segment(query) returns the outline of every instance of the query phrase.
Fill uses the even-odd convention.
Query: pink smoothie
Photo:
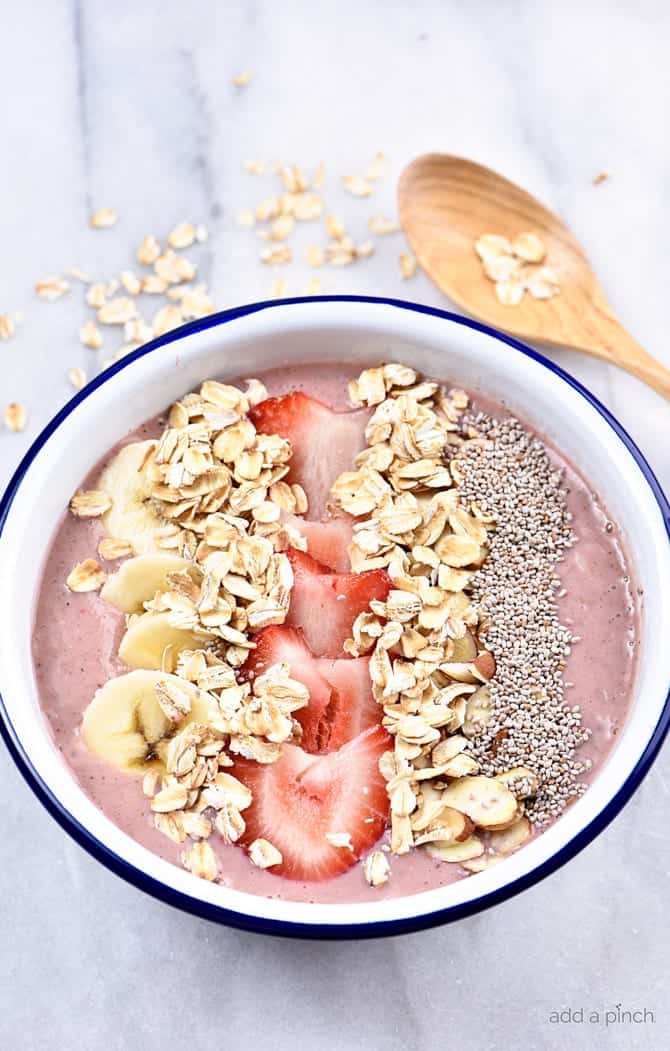
[[[179,866],[182,848],[154,829],[148,801],[143,794],[140,779],[116,771],[91,755],[80,741],[79,728],[83,711],[103,682],[127,670],[116,656],[125,617],[94,594],[71,594],[64,583],[74,563],[96,556],[97,544],[105,533],[98,521],[63,516],[48,552],[36,608],[33,642],[35,672],[41,703],[56,745],[71,771],[89,797],[121,830],[155,853]],[[560,620],[582,639],[573,648],[565,671],[566,703],[581,706],[584,724],[592,729],[592,738],[580,749],[579,758],[590,758],[594,766],[584,780],[591,780],[607,759],[626,714],[632,691],[639,640],[639,601],[624,554],[622,540],[589,485],[556,449],[551,454],[565,470],[568,503],[578,541],[557,569],[567,593],[559,602]],[[255,867],[240,848],[223,846],[216,834],[208,840],[217,853],[224,884],[250,893],[287,900],[332,903],[369,901],[415,893],[451,883],[464,874],[458,865],[440,863],[421,849],[393,859],[391,880],[381,889],[367,886],[359,863],[335,879],[316,883],[294,882]],[[340,409],[348,408],[346,383],[359,369],[326,365],[306,365],[299,368],[273,371],[260,377],[273,395],[298,388]],[[120,444],[159,435],[165,421],[154,420],[130,434]],[[498,416],[505,413],[504,408],[477,400],[476,406]],[[92,487],[103,465],[99,465],[82,485]]]

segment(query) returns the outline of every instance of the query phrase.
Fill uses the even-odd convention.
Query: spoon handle
[[[623,327],[618,324],[616,338],[609,341],[605,352],[599,355],[624,369],[668,399],[670,399],[670,370],[641,347]]]

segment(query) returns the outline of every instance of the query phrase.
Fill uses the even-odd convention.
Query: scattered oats
[[[279,245],[263,250],[260,254],[261,261],[267,264],[276,265],[290,263],[292,259],[292,254],[290,248],[285,245]]]
[[[305,258],[308,264],[313,267],[319,267],[323,264],[325,257],[324,251],[321,247],[315,246],[308,246],[305,250]]]
[[[127,342],[137,347],[149,341],[153,338],[154,334],[153,328],[149,325],[141,318],[136,318],[125,323],[124,328],[124,337]]]
[[[524,294],[524,283],[518,280],[511,279],[509,280],[500,280],[495,283],[495,290],[497,298],[503,305],[510,306],[515,306],[522,302]]]
[[[95,228],[109,228],[116,224],[118,217],[115,210],[107,208],[103,208],[96,211],[90,218],[90,225]]]
[[[257,206],[255,212],[256,219],[260,222],[264,222],[276,218],[281,214],[282,208],[280,197],[274,196],[262,200]]]
[[[546,250],[544,243],[538,235],[532,232],[525,232],[518,235],[513,241],[512,248],[514,255],[527,262],[536,263],[540,262],[545,258]]]
[[[11,317],[7,314],[2,314],[0,317],[0,339],[5,340],[9,339],[14,333],[14,323]]]
[[[85,284],[89,284],[92,279],[88,274],[77,267],[72,267],[67,270],[68,275],[81,282]]]
[[[137,316],[137,309],[133,300],[125,297],[119,297],[110,300],[98,309],[97,318],[100,323],[112,325],[119,324],[123,324]]]
[[[72,514],[81,518],[95,518],[101,516],[112,507],[112,501],[107,493],[101,490],[80,490],[74,495],[70,501],[69,508]]]
[[[248,173],[260,175],[264,174],[267,166],[265,161],[257,160],[247,160],[244,164],[245,169]]]
[[[67,586],[72,592],[81,593],[95,591],[99,590],[104,584],[106,579],[106,575],[104,571],[94,559],[87,559],[82,562],[75,565],[68,576],[66,582]]]
[[[98,309],[105,305],[107,301],[107,286],[103,283],[95,283],[90,285],[86,292],[86,302],[93,308]]]
[[[327,246],[325,254],[328,262],[334,266],[344,266],[353,263],[355,259],[355,248],[350,238],[346,238],[340,241],[333,242]]]
[[[194,844],[191,849],[182,853],[182,862],[186,868],[190,870],[192,874],[209,881],[215,881],[218,875],[218,867],[215,854],[210,845],[203,839]]]
[[[307,188],[307,181],[303,173],[296,164],[291,166],[281,166],[280,173],[285,188],[289,194],[302,194]]]
[[[340,240],[346,236],[346,229],[342,221],[334,215],[328,215],[325,222],[327,232],[329,237],[335,240]]]
[[[55,301],[70,290],[70,285],[68,281],[63,278],[57,277],[50,277],[38,282],[35,286],[35,290],[38,296],[49,301]]]
[[[358,258],[366,258],[370,256],[374,253],[374,243],[370,240],[359,245],[355,250],[355,256]]]
[[[200,285],[186,291],[182,298],[181,303],[182,313],[184,320],[203,317],[215,312],[215,307],[204,285]]]
[[[368,227],[370,231],[376,235],[384,235],[397,232],[400,228],[397,221],[386,218],[381,215],[371,217],[368,221]]]
[[[381,851],[373,851],[366,857],[363,868],[366,881],[371,886],[375,887],[384,885],[388,881],[390,873],[390,865],[386,854]]]
[[[245,228],[253,228],[256,222],[256,218],[253,209],[242,209],[237,216],[237,222],[240,227]]]
[[[150,274],[142,277],[141,284],[141,292],[147,294],[165,294],[168,288],[167,282],[155,274]]]
[[[197,269],[196,265],[185,257],[178,255],[169,247],[162,255],[157,258],[154,264],[154,269],[157,276],[168,284],[177,284],[183,281],[191,281],[195,276]]]
[[[129,269],[126,269],[120,272],[120,282],[124,289],[131,295],[137,295],[141,290],[141,282],[133,271]]]
[[[611,177],[609,172],[603,171],[594,176],[592,180],[592,185],[598,185],[606,181]]]
[[[112,561],[128,557],[134,555],[134,550],[132,544],[128,541],[120,540],[110,537],[105,537],[98,543],[98,553],[101,558],[107,561]]]
[[[204,285],[200,285],[193,287],[186,287],[181,296],[181,309],[183,319],[198,318],[206,316],[214,312],[215,308],[213,303],[210,298]]]
[[[350,833],[346,832],[334,832],[332,833],[326,833],[325,838],[333,847],[347,849],[353,852],[353,846]]]
[[[282,278],[277,278],[272,283],[269,294],[269,298],[282,298],[286,296],[288,288],[286,280]]]
[[[77,391],[81,390],[85,385],[87,381],[86,372],[80,367],[73,367],[68,370],[67,376],[73,388]]]
[[[413,254],[407,253],[402,253],[399,258],[399,265],[403,279],[410,279],[415,275],[417,268],[417,259]]]
[[[253,841],[249,848],[249,857],[253,864],[262,869],[265,869],[282,863],[283,857],[280,851],[265,839],[260,838]]]
[[[249,71],[244,71],[232,77],[232,83],[234,86],[241,87],[246,86],[251,80],[253,76],[253,73]]]
[[[153,319],[152,326],[154,336],[160,336],[172,330],[181,325],[183,320],[180,306],[172,304],[170,304],[158,310]]]
[[[182,249],[190,247],[196,239],[196,231],[194,225],[188,222],[183,221],[172,230],[167,239],[170,246],[176,249]]]
[[[342,180],[345,188],[348,192],[355,196],[369,196],[372,192],[372,188],[366,178],[359,176],[344,176]]]
[[[321,279],[317,276],[313,276],[304,287],[303,294],[309,296],[320,295],[322,291]]]
[[[103,340],[101,333],[94,320],[87,320],[81,327],[79,333],[81,343],[85,346],[91,349],[96,350],[102,346]]]
[[[292,206],[292,213],[296,220],[301,221],[310,221],[319,218],[323,212],[323,202],[320,196],[314,193],[307,192],[303,192],[295,196]]]
[[[20,432],[25,428],[27,421],[27,412],[24,406],[15,402],[11,402],[4,408],[3,417],[4,426],[9,430],[13,432]]]
[[[153,265],[161,254],[161,246],[157,239],[152,235],[146,235],[139,246],[137,252],[137,258],[139,262],[145,265]]]
[[[382,152],[378,152],[373,160],[366,170],[365,177],[370,180],[375,180],[380,178],[384,175],[386,167],[386,157]]]
[[[292,215],[282,215],[272,222],[270,229],[270,235],[272,240],[281,241],[285,240],[291,233],[295,225],[295,221]]]
[[[324,162],[320,162],[315,172],[312,182],[312,188],[315,190],[320,189],[324,184],[326,175],[326,171]]]

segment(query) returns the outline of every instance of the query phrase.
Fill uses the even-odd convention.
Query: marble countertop
[[[646,348],[670,365],[667,325],[670,148],[664,133],[670,99],[667,58],[670,13],[663,2],[503,3],[420,0],[411,6],[372,0],[201,3],[47,0],[14,6],[2,30],[2,281],[0,313],[24,313],[14,338],[0,344],[0,404],[15,400],[26,405],[30,420],[23,434],[0,433],[0,484],[4,484],[31,440],[71,393],[66,370],[81,365],[90,377],[121,343],[114,335],[97,354],[79,345],[77,331],[86,314],[80,286],[54,304],[36,299],[34,282],[76,264],[101,279],[132,263],[135,246],[147,231],[164,236],[182,217],[207,224],[211,237],[198,256],[218,307],[266,297],[276,276],[285,278],[289,294],[301,294],[312,273],[301,261],[278,273],[258,262],[258,241],[236,225],[235,214],[273,191],[274,179],[245,173],[244,160],[277,158],[311,168],[323,159],[330,177],[323,195],[361,241],[370,211],[394,213],[394,180],[410,158],[432,149],[458,153],[489,164],[534,192],[562,215],[582,241],[620,318]],[[0,949],[0,1046],[30,1051],[205,1047],[290,1048],[298,1033],[321,1050],[426,1048],[663,1048],[668,1042],[666,976],[670,957],[667,920],[669,755],[662,756],[635,798],[599,839],[555,876],[494,910],[445,928],[383,942],[327,945],[264,939],[209,925],[153,901],[108,873],[65,836],[31,795],[3,749],[0,758],[4,810],[0,897],[3,937]],[[633,379],[594,360],[555,352],[555,356],[605,401],[637,440],[669,489],[668,405]],[[374,257],[355,266],[321,271],[323,291],[396,295],[438,305],[448,304],[422,274],[403,282],[397,265],[403,238],[397,234],[381,242]],[[388,173],[368,203],[343,194],[337,176],[361,171],[379,149],[389,157]],[[653,1011],[654,1023],[588,1023],[588,1012],[615,1009]],[[120,222],[111,230],[90,230],[87,217],[98,207],[115,207]],[[586,1021],[551,1022],[551,1012],[582,1007]],[[230,78],[248,68],[255,76],[245,88],[234,88]],[[604,169],[612,178],[595,187],[591,178]]]

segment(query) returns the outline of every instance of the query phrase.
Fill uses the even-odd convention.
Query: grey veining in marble
[[[370,211],[394,212],[394,180],[409,158],[432,149],[472,156],[516,179],[556,209],[582,240],[620,317],[642,344],[670,365],[667,330],[670,150],[667,139],[669,9],[663,0],[550,2],[419,0],[411,5],[379,0],[180,2],[173,0],[41,0],[11,5],[2,5],[0,224],[3,263],[0,310],[26,313],[14,340],[0,344],[0,401],[21,400],[30,410],[29,428],[21,436],[0,432],[0,482],[5,482],[28,444],[70,394],[65,370],[80,364],[90,373],[120,342],[106,334],[106,347],[96,355],[76,340],[83,313],[80,288],[53,305],[36,300],[33,282],[75,264],[101,278],[131,263],[134,246],[148,230],[163,235],[183,216],[207,223],[212,237],[199,256],[218,305],[264,297],[276,275],[260,265],[254,236],[236,227],[235,212],[256,202],[273,185],[243,172],[245,158],[278,157],[311,167],[323,158],[332,176],[359,171],[378,148],[390,156],[391,171],[370,205],[346,196],[331,177],[329,201],[361,241]],[[143,896],[102,869],[62,833],[28,791],[3,749],[0,759],[4,821],[0,870],[0,1047],[36,1051],[225,1046],[288,1050],[298,1037],[319,1050],[436,1048],[665,1048],[669,1035],[666,978],[670,956],[667,925],[669,762],[665,754],[627,809],[596,842],[560,872],[513,901],[457,925],[382,943],[327,945],[267,940],[208,925]],[[641,445],[665,486],[670,486],[669,406],[625,375],[592,360],[551,352],[607,402]],[[402,241],[398,235],[381,243],[374,259],[361,266],[322,273],[324,290],[390,294],[435,304],[446,302],[422,275],[403,283],[396,264]],[[655,1012],[654,1024],[551,1023],[550,1012],[567,1007],[601,1010],[616,1005]],[[121,220],[112,231],[91,231],[86,222],[93,207],[116,207]],[[299,293],[311,274],[300,261],[285,273],[290,293]],[[246,89],[233,89],[230,77],[248,67],[256,76]],[[596,188],[590,179],[605,168],[612,179]]]

